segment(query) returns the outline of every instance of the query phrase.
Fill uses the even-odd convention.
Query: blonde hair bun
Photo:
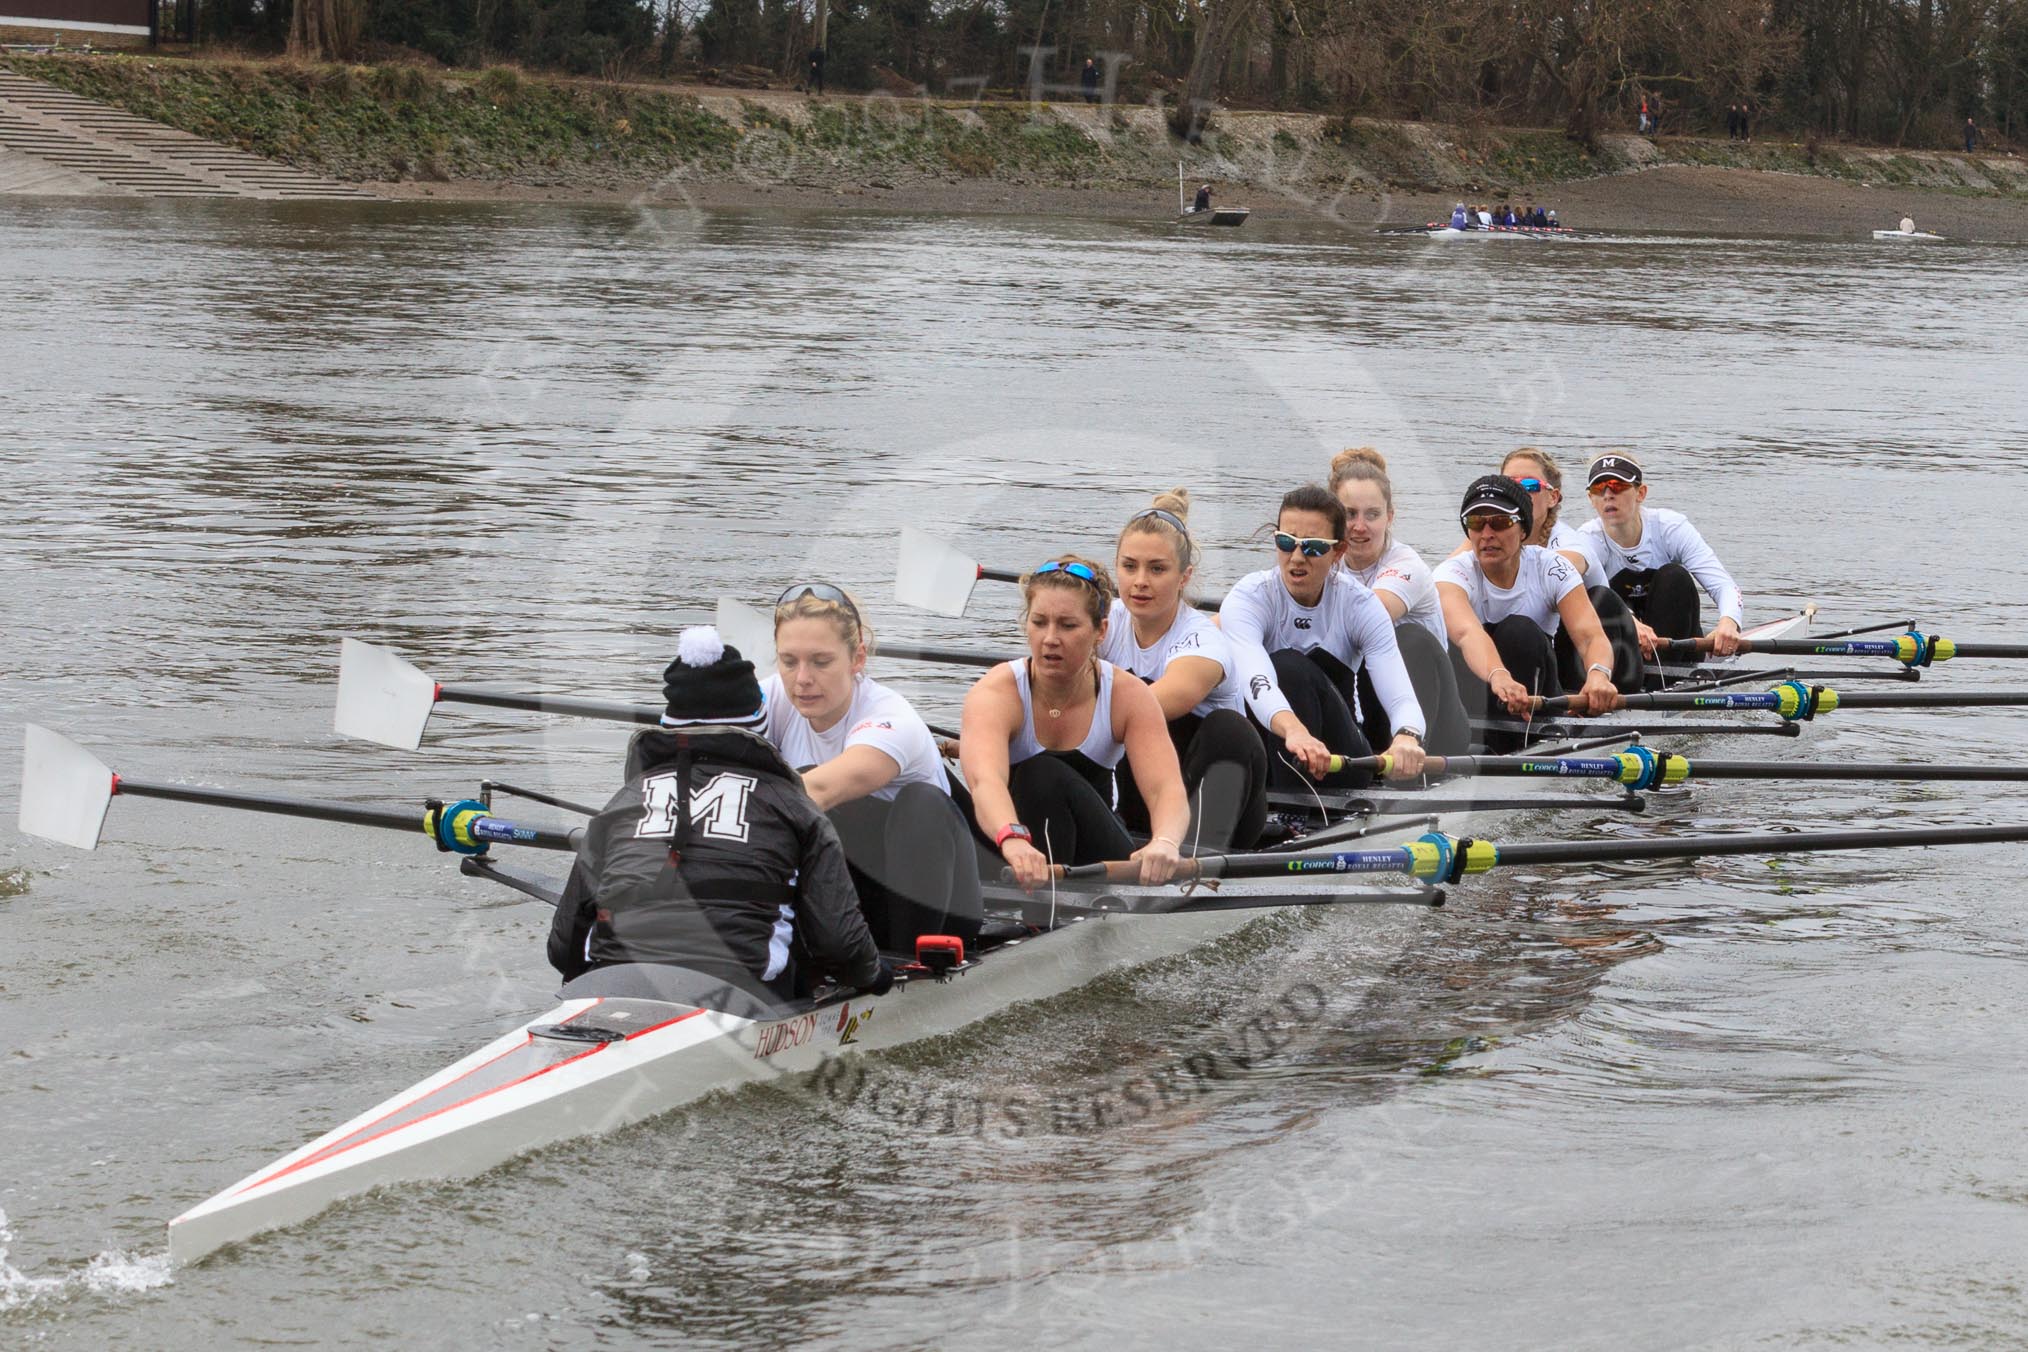
[[[1154,509],[1166,511],[1187,523],[1191,504],[1191,496],[1187,487],[1179,487],[1154,495],[1151,505]]]
[[[1339,475],[1353,465],[1369,465],[1385,474],[1388,468],[1386,458],[1376,448],[1365,446],[1344,449],[1333,457],[1330,468],[1333,476]]]

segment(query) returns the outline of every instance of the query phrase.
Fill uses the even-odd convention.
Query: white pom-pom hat
[[[676,659],[664,670],[665,712],[660,720],[663,726],[708,725],[757,726],[764,717],[763,701],[752,663],[741,656],[736,648],[726,645],[717,629],[709,625],[686,628],[679,636]]]

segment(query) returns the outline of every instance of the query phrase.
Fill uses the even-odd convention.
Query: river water
[[[874,1064],[887,1095],[829,1103],[796,1086],[764,1086],[447,1186],[398,1188],[170,1274],[165,1220],[528,1015],[554,988],[540,952],[546,908],[486,889],[403,836],[121,799],[96,855],[0,833],[0,1340],[45,1346],[848,1347],[1332,1344],[1575,1347],[2018,1343],[2028,1240],[2028,949],[2018,848],[1538,871],[1466,885],[1445,910],[1311,911]],[[2028,280],[2019,250],[1698,238],[1443,246],[1319,222],[1214,234],[1115,223],[561,208],[34,202],[0,201],[4,544],[0,549],[0,742],[37,720],[80,739],[125,774],[382,803],[469,792],[484,774],[591,799],[611,789],[621,729],[450,711],[412,756],[334,738],[329,715],[341,635],[391,644],[441,677],[651,699],[674,633],[726,594],[759,605],[796,577],[850,584],[890,635],[1010,644],[1009,597],[986,588],[962,623],[900,610],[890,597],[897,530],[918,524],[1007,565],[1106,542],[1152,489],[1192,486],[1209,591],[1266,562],[1255,529],[1342,444],[1375,443],[1395,461],[1401,534],[1433,555],[1450,549],[1457,493],[1512,445],[1539,442],[1574,466],[1602,447],[1632,448],[1729,561],[1760,620],[1817,601],[1820,629],[1913,616],[1943,633],[2019,639],[2028,577],[2019,531],[2028,408],[2019,380]],[[1592,807],[1515,821],[1522,836],[2028,818],[2011,786],[1703,784],[1635,820]],[[1795,743],[1742,737],[1706,755],[2028,760],[2028,722],[1997,711],[1838,714]],[[1276,1036],[1152,1115],[1108,1111],[1131,1078],[1244,1046],[1252,1025]],[[953,721],[961,679],[886,662],[880,675]],[[2007,665],[1959,663],[1930,684],[2007,685]]]

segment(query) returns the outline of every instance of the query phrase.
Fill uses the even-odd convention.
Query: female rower
[[[1694,526],[1679,512],[1644,507],[1649,492],[1641,465],[1626,453],[1609,453],[1592,461],[1587,476],[1589,497],[1597,518],[1583,526],[1584,540],[1635,617],[1642,653],[1654,657],[1658,638],[1689,638],[1703,634],[1697,589],[1701,586],[1719,609],[1720,619],[1706,637],[1711,652],[1729,656],[1738,650],[1744,600],[1734,580]]]
[[[977,936],[983,915],[976,854],[962,811],[952,801],[949,778],[930,730],[904,698],[864,674],[875,639],[852,596],[833,585],[812,582],[790,585],[777,600],[774,612],[776,671],[763,685],[766,716],[763,734],[788,764],[801,769],[804,790],[838,829],[870,929],[883,950],[912,953],[917,935],[953,934],[969,943]]]
[[[1280,566],[1247,575],[1228,594],[1220,608],[1220,625],[1230,640],[1250,710],[1271,755],[1270,781],[1294,789],[1305,782],[1278,753],[1282,751],[1313,778],[1325,778],[1333,752],[1357,758],[1373,754],[1354,714],[1356,671],[1366,665],[1385,716],[1390,777],[1411,778],[1422,773],[1426,720],[1398,648],[1390,613],[1366,586],[1337,565],[1345,553],[1346,510],[1327,489],[1311,483],[1284,494],[1272,534]],[[1359,788],[1372,780],[1368,771],[1342,771],[1332,781]]]
[[[1048,881],[1051,863],[1082,864],[1130,857],[1138,862],[1140,882],[1156,885],[1174,876],[1190,814],[1177,756],[1157,696],[1138,680],[1118,679],[1118,668],[1098,656],[1115,591],[1103,566],[1068,554],[1043,564],[1022,580],[1028,658],[999,665],[982,677],[965,698],[961,730],[961,765],[973,799],[976,824],[1005,859],[1020,886],[1031,888]],[[1146,806],[1153,838],[1138,850],[1114,811],[1113,771],[1125,756]]]
[[[1396,640],[1420,705],[1430,723],[1427,750],[1440,755],[1460,755],[1469,751],[1470,731],[1448,655],[1448,640],[1431,570],[1415,550],[1391,536],[1395,513],[1385,457],[1371,447],[1342,450],[1332,461],[1329,488],[1346,510],[1346,552],[1341,565],[1374,593],[1393,621]],[[1371,744],[1384,736],[1384,713],[1368,672],[1362,667],[1357,685],[1364,734]]]
[[[1228,640],[1213,619],[1184,599],[1199,555],[1187,528],[1190,494],[1180,488],[1154,497],[1152,506],[1130,517],[1116,544],[1116,573],[1122,594],[1112,602],[1099,657],[1149,683],[1168,725],[1192,808],[1194,847],[1208,850],[1252,847],[1266,822],[1268,761],[1264,747],[1247,718]],[[1119,813],[1135,830],[1148,831],[1147,808],[1129,767],[1117,773]]]
[[[1606,576],[1580,530],[1560,520],[1561,469],[1547,452],[1526,446],[1507,455],[1498,472],[1515,480],[1531,497],[1535,521],[1525,543],[1555,550],[1581,571],[1587,594],[1614,651],[1614,685],[1623,692],[1640,690],[1645,671],[1636,623],[1625,602],[1610,587]],[[1559,673],[1566,688],[1582,686],[1583,674],[1571,665],[1564,665]]]
[[[1532,711],[1534,697],[1563,694],[1557,647],[1568,644],[1583,663],[1583,682],[1568,706],[1575,713],[1602,713],[1620,707],[1623,698],[1612,683],[1612,652],[1574,566],[1555,551],[1523,543],[1534,527],[1531,496],[1509,477],[1491,474],[1474,481],[1463,498],[1459,517],[1472,550],[1446,559],[1434,572],[1467,708],[1524,717]],[[1487,745],[1502,751],[1516,749],[1526,737],[1518,730],[1489,736]]]

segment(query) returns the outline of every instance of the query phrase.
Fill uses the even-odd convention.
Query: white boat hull
[[[1461,229],[1449,226],[1431,226],[1420,232],[1430,239],[1441,240],[1496,240],[1566,238],[1576,233],[1568,228],[1555,227],[1551,228],[1508,226],[1478,227]]]
[[[1942,241],[1944,237],[1933,233],[1918,231],[1884,230],[1877,229],[1872,231],[1872,237],[1876,240],[1921,241]]]
[[[855,996],[781,1019],[758,1021],[684,1005],[634,999],[567,1000],[408,1090],[399,1093],[175,1218],[168,1228],[172,1263],[186,1265],[229,1243],[308,1219],[338,1201],[389,1183],[469,1177],[542,1145],[611,1131],[665,1113],[719,1089],[818,1070],[840,1055],[882,1050],[954,1031],[1016,1003],[1059,995],[1113,971],[1180,953],[1235,931],[1259,913],[1232,911],[1170,916],[1102,915],[1004,946],[945,982],[913,981],[882,998]],[[607,1043],[571,1042],[535,1035],[533,1028],[589,1022],[639,1030]]]

